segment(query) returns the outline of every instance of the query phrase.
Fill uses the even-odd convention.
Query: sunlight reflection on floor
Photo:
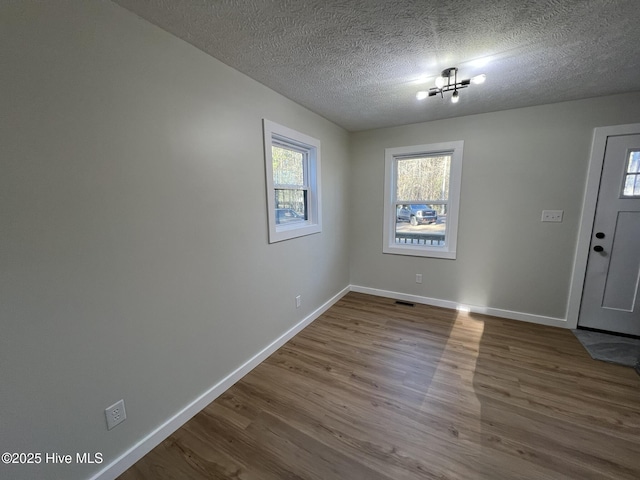
[[[440,411],[450,424],[449,429],[452,435],[452,447],[466,456],[471,456],[478,459],[481,455],[482,446],[481,403],[475,392],[474,382],[476,365],[484,328],[484,321],[469,316],[465,307],[460,307],[456,316],[428,390],[422,410]],[[446,404],[447,408],[442,407]]]

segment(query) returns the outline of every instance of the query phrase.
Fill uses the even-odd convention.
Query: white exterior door
[[[579,326],[626,334],[640,335],[640,160],[640,135],[620,135],[607,138],[596,211],[579,317]]]

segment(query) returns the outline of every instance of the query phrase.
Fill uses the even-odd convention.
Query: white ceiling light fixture
[[[459,99],[459,90],[468,87],[470,83],[481,84],[485,82],[486,78],[486,74],[481,74],[469,79],[462,80],[458,82],[457,77],[458,68],[454,67],[450,67],[442,71],[441,75],[435,81],[436,86],[428,90],[430,91],[421,91],[416,94],[416,97],[420,100],[439,94],[444,98],[444,92],[454,91],[451,98],[452,103],[458,103]]]

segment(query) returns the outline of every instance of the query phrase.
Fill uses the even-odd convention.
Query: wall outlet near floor
[[[295,298],[296,308],[299,308],[301,305],[301,295],[297,295]]]
[[[122,399],[117,402],[111,406],[105,409],[105,413],[108,431],[112,429],[119,424],[123,422],[126,418],[126,413],[124,403]]]
[[[416,274],[416,283],[421,284],[422,282],[422,274]]]
[[[562,222],[563,218],[563,210],[543,210],[542,214],[542,218],[541,221],[544,222]]]

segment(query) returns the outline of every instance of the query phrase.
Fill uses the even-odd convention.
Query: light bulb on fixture
[[[438,88],[442,88],[445,84],[445,78],[441,76],[440,76],[436,78],[435,83],[436,87]]]
[[[428,96],[428,92],[426,91],[419,91],[418,93],[417,91],[416,98],[419,100],[423,100],[427,98]]]
[[[486,79],[486,75],[485,74],[481,74],[471,78],[471,82],[475,84],[480,84],[484,83]]]
[[[451,100],[452,103],[458,103],[459,99],[459,94],[457,90],[456,89],[452,95]]]

